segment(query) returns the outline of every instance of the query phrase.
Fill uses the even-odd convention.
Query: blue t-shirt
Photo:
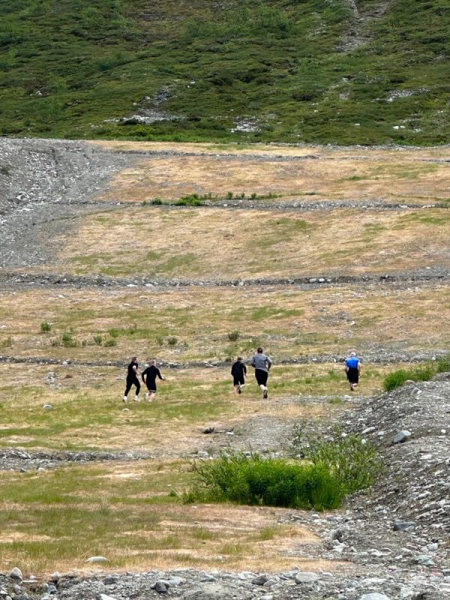
[[[346,360],[346,364],[348,368],[358,368],[360,361],[359,359],[355,357],[351,357]]]

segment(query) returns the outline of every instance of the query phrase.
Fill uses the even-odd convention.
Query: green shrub
[[[303,464],[282,459],[263,458],[257,454],[249,455],[239,452],[228,454],[222,454],[219,459],[211,462],[198,463],[194,465],[195,479],[193,486],[188,495],[189,500],[212,501],[232,501],[239,504],[262,505],[322,510],[339,507],[343,498],[343,492],[336,477],[323,465]]]
[[[181,198],[175,203],[175,205],[180,206],[200,206],[204,205],[200,197],[196,194],[191,194],[193,195],[188,195]]]
[[[319,440],[317,434],[305,431],[306,423],[300,422],[294,428],[294,436],[291,442],[294,456],[304,459],[317,466],[323,465],[336,477],[344,494],[349,494],[370,487],[374,483],[382,468],[382,461],[375,446],[366,440],[354,434],[348,435],[343,434],[340,428],[336,428],[330,440]]]
[[[156,198],[151,201],[152,206],[153,205],[162,205],[163,203],[163,202],[160,198]]]
[[[450,372],[450,354],[445,356],[441,357],[436,360],[436,369],[438,373],[445,372]]]
[[[101,346],[103,342],[103,339],[101,335],[94,335],[93,338],[94,344],[98,346]]]
[[[13,345],[13,338],[10,336],[7,337],[7,338],[0,343],[0,347],[5,348],[11,348]]]
[[[72,333],[68,332],[64,332],[61,338],[62,345],[65,347],[75,347],[77,346],[77,342],[73,337]]]
[[[48,321],[43,321],[42,323],[41,321],[40,328],[42,333],[47,333],[51,331],[52,327],[51,323],[47,322]]]
[[[430,364],[408,369],[401,369],[393,372],[387,375],[384,380],[384,387],[385,391],[390,391],[403,385],[407,380],[418,381],[428,381],[435,375],[437,368]]]
[[[173,346],[175,346],[176,345],[178,341],[177,337],[173,336],[169,336],[167,340],[168,345]]]
[[[117,346],[117,339],[113,338],[109,338],[111,339],[107,339],[104,343],[104,346],[107,347],[112,347]]]
[[[115,338],[119,337],[120,333],[121,332],[117,329],[113,328],[108,331],[109,335],[113,338]]]
[[[228,333],[228,339],[231,341],[236,341],[239,339],[240,335],[239,331],[233,331]]]

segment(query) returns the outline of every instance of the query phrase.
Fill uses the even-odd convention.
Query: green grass
[[[444,372],[450,372],[450,355],[448,355],[437,359],[435,362],[431,362],[424,365],[416,366],[406,369],[400,369],[388,374],[384,380],[384,390],[389,391],[402,386],[407,381],[428,381],[434,377],[437,373]]]
[[[348,1],[305,0],[299,5],[297,0],[237,1],[214,9],[206,0],[196,0],[182,6],[163,1],[158,4],[157,16],[148,17],[148,4],[141,0],[99,0],[88,5],[82,0],[55,3],[50,0],[19,0],[0,6],[0,133],[6,135],[81,138],[85,137],[188,141],[262,141],[329,142],[369,144],[392,143],[423,145],[444,143],[449,139],[448,96],[448,54],[450,46],[450,18],[447,0],[411,3],[407,0],[394,1],[382,17],[356,23]],[[156,108],[179,118],[148,124],[123,124],[117,119],[134,114],[140,108],[153,108],[152,100],[159,92]],[[357,30],[369,41],[354,49],[344,49],[348,34]],[[231,132],[241,118],[254,117],[257,127],[255,132]],[[382,0],[357,2],[361,17],[370,17]],[[393,97],[398,92],[408,95]]]

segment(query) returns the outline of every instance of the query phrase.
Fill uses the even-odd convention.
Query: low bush
[[[101,346],[103,342],[103,339],[101,335],[94,335],[93,338],[94,344],[98,346]]]
[[[401,369],[393,372],[387,375],[384,380],[384,391],[390,391],[401,386],[407,381],[428,381],[434,377],[437,373],[450,371],[450,354],[437,359],[436,361],[406,369]]]
[[[240,452],[223,454],[215,461],[194,464],[195,482],[186,499],[193,501],[231,501],[239,504],[262,505],[321,510],[340,507],[343,497],[343,491],[337,479],[325,465],[303,464],[282,459],[263,458],[257,454],[247,455]]]
[[[175,205],[180,206],[200,206],[204,205],[200,197],[196,194],[191,194],[193,195],[188,195],[181,198],[175,203]]]
[[[50,323],[46,321],[42,321],[40,325],[40,329],[42,333],[47,333],[51,331],[52,327],[51,323]]]
[[[354,434],[346,435],[338,427],[333,431],[330,440],[319,439],[316,433],[306,431],[306,423],[300,422],[294,428],[294,436],[291,442],[294,456],[306,460],[316,466],[323,465],[336,477],[344,494],[350,494],[369,487],[373,484],[381,471],[383,463],[375,446],[363,438]]]
[[[233,331],[228,333],[228,339],[231,341],[236,341],[239,339],[240,335],[239,331]]]
[[[117,339],[113,338],[109,338],[111,339],[107,339],[104,343],[104,346],[107,347],[112,347],[117,346]]]
[[[61,338],[62,345],[65,347],[75,347],[78,345],[76,340],[73,337],[72,333],[68,332],[64,332]]]
[[[174,336],[169,336],[167,340],[168,345],[173,346],[174,346],[178,343],[178,339]]]

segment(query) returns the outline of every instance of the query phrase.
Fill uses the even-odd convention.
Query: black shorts
[[[234,376],[233,381],[234,382],[234,386],[240,385],[244,385],[245,383],[244,377],[242,376]]]
[[[151,392],[156,393],[157,389],[156,382],[148,382],[147,381],[146,386],[149,392]]]
[[[358,384],[359,382],[359,370],[356,368],[349,368],[347,372],[347,378],[350,384]]]
[[[258,385],[264,385],[264,387],[267,383],[268,377],[268,372],[260,369],[256,369],[255,371],[255,375]]]

